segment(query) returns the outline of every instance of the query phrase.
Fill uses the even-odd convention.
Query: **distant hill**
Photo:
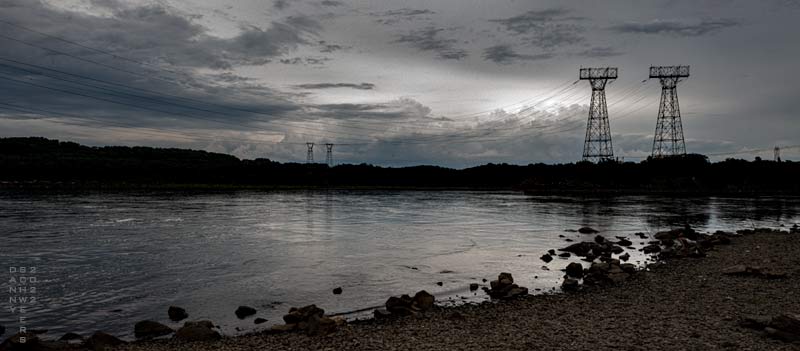
[[[460,170],[434,166],[392,168],[369,165],[339,165],[331,168],[324,164],[282,163],[266,159],[242,160],[230,155],[187,149],[118,146],[90,147],[71,142],[31,137],[27,138],[0,138],[0,181],[5,188],[158,188],[253,187],[260,188],[283,187],[311,187],[426,188],[516,189],[537,194],[581,193],[586,194],[619,193],[772,194],[800,194],[800,162],[749,161],[732,159],[710,164],[705,156],[693,154],[683,157],[622,163],[612,162],[597,164],[585,162],[552,165],[542,164],[519,165],[491,164]]]

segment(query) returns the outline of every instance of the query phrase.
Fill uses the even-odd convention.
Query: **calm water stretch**
[[[636,196],[610,198],[532,197],[515,193],[398,191],[297,191],[289,192],[243,192],[204,194],[165,193],[77,194],[36,194],[0,193],[0,264],[4,267],[2,293],[9,292],[8,267],[36,266],[38,301],[27,310],[28,328],[47,329],[52,338],[69,331],[87,334],[99,329],[130,338],[136,321],[147,319],[168,322],[166,311],[169,304],[186,308],[192,319],[211,319],[229,335],[276,325],[289,307],[314,303],[331,313],[346,313],[381,304],[390,296],[426,289],[442,301],[473,301],[485,299],[483,291],[469,292],[468,284],[494,278],[500,271],[512,272],[517,282],[536,293],[549,291],[559,284],[568,260],[556,258],[545,270],[539,257],[549,249],[569,245],[560,235],[576,240],[591,240],[593,236],[564,231],[590,225],[607,237],[622,235],[641,245],[634,232],[653,233],[688,223],[700,230],[790,226],[800,221],[800,200],[775,198],[749,199],[723,198],[676,199]],[[240,321],[232,313],[240,304],[255,307],[268,322],[256,327],[250,318]],[[12,329],[18,324],[4,295],[0,323]],[[637,251],[631,253],[633,262],[645,260]],[[331,289],[342,286],[344,294],[334,296]],[[347,314],[353,319],[368,312]]]

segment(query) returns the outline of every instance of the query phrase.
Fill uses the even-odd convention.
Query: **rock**
[[[334,288],[332,292],[333,292],[334,295],[338,295],[342,294],[343,291],[341,287],[336,287],[338,288]]]
[[[617,238],[619,239],[616,244],[621,246],[628,247],[633,245],[633,243],[629,240],[625,238]]]
[[[510,289],[509,289],[505,296],[502,297],[506,299],[514,298],[519,296],[523,296],[528,294],[528,289],[524,287],[519,287],[515,285]]]
[[[574,262],[567,265],[566,270],[566,274],[571,277],[575,278],[579,278],[583,277],[583,268],[581,264],[576,262]]]
[[[5,328],[3,325],[0,325],[0,336],[4,335],[6,329]]]
[[[628,261],[630,258],[630,254],[626,253],[624,254],[619,256],[619,259],[623,261]]]
[[[479,286],[479,284],[477,283],[471,283],[469,286],[470,291],[474,291],[478,290]]]
[[[86,344],[92,349],[97,351],[104,350],[111,350],[115,348],[120,345],[125,344],[125,342],[118,338],[114,336],[101,331],[97,331],[87,340]]]
[[[136,323],[134,327],[134,333],[137,338],[144,338],[148,339],[169,334],[174,332],[174,330],[167,326],[157,322],[149,320],[145,320]]]
[[[247,318],[245,317],[251,316],[257,313],[257,310],[251,307],[245,306],[240,306],[236,309],[235,313],[237,317],[237,318],[242,319]]]
[[[174,338],[179,340],[186,341],[203,341],[216,340],[221,338],[221,335],[216,331],[210,328],[207,328],[201,325],[192,325],[190,326],[185,326],[181,328],[175,333]]]
[[[556,251],[553,249],[549,249],[547,253],[550,255],[556,255]]]
[[[385,309],[376,309],[375,311],[374,309],[373,315],[375,319],[385,319],[391,317],[391,313],[387,310]]]
[[[435,297],[427,292],[423,290],[416,293],[412,300],[412,306],[417,308],[420,310],[425,311],[433,307],[435,301]]]
[[[657,253],[661,251],[661,247],[659,245],[655,244],[650,244],[650,245],[643,247],[642,251],[646,254]]]
[[[597,263],[593,263],[590,267],[588,272],[594,274],[599,273],[604,274],[608,272],[610,268],[610,264],[604,262],[601,262]]]
[[[749,271],[747,266],[743,265],[734,265],[723,269],[722,273],[726,275],[744,275],[749,274]]]
[[[574,254],[578,256],[585,256],[589,253],[598,248],[597,244],[593,242],[580,242],[578,243],[572,244],[564,248],[559,249],[559,251],[569,252]],[[599,253],[594,255],[599,256]]]
[[[558,255],[558,256],[562,258],[568,258],[572,255],[568,252],[564,252]]]
[[[620,254],[625,251],[624,250],[622,247],[618,246],[611,246],[610,251],[611,253],[616,254]]]
[[[397,297],[393,296],[388,299],[385,304],[386,309],[392,314],[401,316],[414,314],[414,311],[411,310],[412,300],[408,295],[402,295],[401,297]]]
[[[267,319],[262,318],[258,317],[260,318],[256,318],[255,317],[254,324],[262,324],[268,321]]]
[[[622,270],[626,273],[631,274],[631,275],[636,273],[637,271],[636,267],[634,264],[626,263],[620,266]]]
[[[565,278],[561,286],[561,289],[566,292],[575,291],[579,290],[579,282],[577,279],[571,278]]]
[[[546,263],[548,263],[552,261],[553,259],[551,255],[550,254],[546,254],[540,257],[540,259]]]
[[[320,316],[324,316],[324,310],[312,304],[301,308],[296,308],[294,307],[290,308],[289,313],[283,316],[283,320],[288,324],[299,324],[308,321],[313,315]]]
[[[184,323],[184,327],[193,326],[199,326],[204,327],[210,329],[214,328],[214,324],[211,321],[207,320],[202,320],[198,321],[188,321]]]
[[[505,272],[501,272],[498,276],[498,280],[499,280],[502,282],[504,279],[509,281],[511,283],[515,282],[514,281],[513,276],[509,273]]]
[[[441,286],[443,286],[443,282],[439,281],[441,282],[437,282],[436,285]]]
[[[168,315],[169,319],[176,322],[188,318],[188,313],[183,308],[174,306],[170,306],[168,309]]]
[[[598,231],[590,227],[582,227],[578,229],[578,232],[582,234],[593,234],[598,233]]]
[[[308,325],[306,331],[309,336],[323,335],[327,335],[331,333],[336,330],[337,326],[337,322],[332,319],[328,317],[316,315],[312,315],[308,321]]]
[[[594,240],[597,244],[601,244],[601,245],[607,240],[601,235],[597,235],[594,239]]]

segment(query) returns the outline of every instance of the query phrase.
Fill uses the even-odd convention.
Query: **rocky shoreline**
[[[85,339],[77,335],[58,341],[42,341],[32,334],[12,336],[0,345],[0,350],[81,350],[85,349],[154,350],[289,350],[322,349],[390,350],[499,349],[665,349],[800,350],[800,254],[800,231],[795,227],[788,231],[763,229],[703,234],[688,228],[658,233],[641,250],[658,256],[662,259],[640,271],[632,264],[622,263],[621,248],[632,246],[628,237],[610,239],[597,235],[594,240],[575,243],[559,250],[582,258],[586,265],[574,262],[566,267],[561,294],[530,296],[526,288],[515,285],[510,273],[502,273],[484,290],[498,301],[444,308],[434,305],[435,297],[425,291],[388,299],[384,309],[375,310],[375,319],[348,323],[339,318],[325,316],[324,310],[313,305],[291,309],[284,318],[285,324],[273,326],[269,330],[231,337],[220,335],[210,321],[189,321],[176,331],[154,321],[141,321],[135,328],[139,341],[127,343],[107,334],[99,332]],[[185,310],[172,306],[168,318],[181,320],[189,317]],[[236,310],[247,318],[250,311],[243,306]],[[25,345],[18,344],[20,336],[28,337]],[[581,233],[594,235],[589,228],[581,228]],[[642,240],[650,237],[636,234]]]

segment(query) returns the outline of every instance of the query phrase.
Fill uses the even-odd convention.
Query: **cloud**
[[[329,0],[324,0],[320,2],[321,5],[331,7],[336,7],[344,5],[341,1]]]
[[[327,42],[323,40],[318,42],[318,44],[320,52],[325,53],[332,53],[337,51],[348,50],[351,48],[340,45],[327,43]]]
[[[280,59],[279,62],[283,64],[296,65],[311,65],[318,66],[322,65],[326,62],[333,60],[327,57],[294,57],[292,58]]]
[[[305,84],[295,85],[296,88],[305,89],[321,89],[344,88],[350,88],[360,90],[371,90],[375,88],[375,85],[371,83],[362,83],[358,84],[352,83],[315,83],[311,84]]]
[[[504,44],[487,47],[483,52],[483,59],[500,64],[510,64],[517,61],[532,61],[549,59],[555,57],[555,54],[549,53],[534,55],[518,54],[510,45]]]
[[[429,107],[411,98],[402,98],[383,103],[367,104],[353,104],[349,103],[339,104],[332,104],[314,105],[310,115],[321,118],[330,118],[340,120],[385,120],[389,119],[394,120],[432,120],[430,115],[432,111]]]
[[[580,43],[584,41],[583,33],[586,29],[582,26],[573,22],[584,20],[580,17],[570,16],[571,10],[560,8],[553,8],[537,11],[530,11],[520,15],[502,19],[493,19],[489,21],[500,24],[504,30],[512,35],[521,37],[527,43],[533,46],[541,48],[552,48]]]
[[[395,42],[398,43],[408,44],[420,51],[428,51],[435,52],[440,59],[446,59],[461,60],[469,55],[466,51],[455,46],[459,40],[443,38],[439,35],[445,28],[428,27],[417,30],[413,30],[406,34],[399,37]]]
[[[419,9],[403,8],[401,9],[391,10],[383,12],[371,13],[372,16],[378,17],[375,21],[378,23],[385,25],[391,25],[403,22],[412,21],[419,18],[430,18],[426,16],[435,14],[436,12],[426,9]]]
[[[586,50],[582,51],[575,54],[576,56],[592,58],[598,58],[619,56],[625,54],[611,47],[592,47]]]
[[[669,35],[683,37],[689,37],[700,36],[717,32],[729,28],[742,25],[739,21],[731,19],[718,19],[716,20],[704,20],[694,23],[689,23],[678,21],[668,21],[656,20],[649,22],[631,22],[612,26],[611,29],[620,33],[643,34],[656,34]]]

